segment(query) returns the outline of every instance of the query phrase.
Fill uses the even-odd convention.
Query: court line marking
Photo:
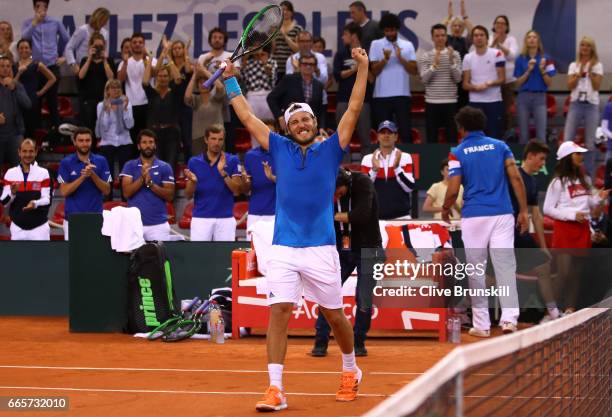
[[[0,369],[36,369],[59,370],[73,370],[96,371],[131,371],[154,372],[184,372],[231,373],[268,373],[268,370],[242,370],[220,369],[199,369],[177,368],[144,368],[122,367],[88,367],[66,366],[48,366],[26,365],[0,365]],[[341,374],[341,371],[290,371],[284,370],[283,374]],[[366,372],[366,374],[377,375],[420,375],[423,373],[409,372]]]
[[[15,390],[19,389],[24,390],[64,391],[81,392],[105,392],[128,393],[136,393],[157,394],[161,393],[174,394],[210,395],[228,395],[232,396],[245,395],[261,396],[262,392],[251,392],[247,391],[243,392],[215,391],[197,391],[175,390],[152,390],[130,389],[116,389],[94,388],[53,387],[41,387],[19,386],[0,386],[0,389],[8,389]],[[337,394],[329,393],[313,393],[289,392],[285,395],[304,396],[334,396]],[[388,397],[391,395],[383,394],[361,394],[360,392],[359,397]]]

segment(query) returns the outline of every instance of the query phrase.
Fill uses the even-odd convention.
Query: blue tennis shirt
[[[158,196],[150,189],[143,186],[133,195],[127,201],[129,207],[136,207],[140,210],[143,226],[150,226],[162,224],[168,222],[168,215],[165,200]],[[161,160],[154,158],[149,172],[151,179],[156,185],[161,186],[165,183],[169,183],[174,184],[174,175],[172,169],[169,164]],[[142,160],[139,158],[126,162],[120,176],[130,176],[134,181],[139,179],[142,175]]]
[[[65,218],[69,221],[69,215],[77,213],[102,213],[103,209],[103,194],[97,187],[91,178],[87,178],[83,182],[72,194],[65,198]],[[60,163],[58,174],[58,183],[71,183],[78,179],[81,175],[81,170],[85,168],[86,164],[79,159],[76,153],[74,153],[65,157]],[[89,159],[91,163],[97,167],[94,170],[97,176],[104,181],[111,182],[112,180],[109,167],[106,160],[103,156],[90,153]]]
[[[188,163],[188,169],[194,173],[197,178],[197,183],[194,195],[194,200],[193,217],[200,218],[228,218],[233,217],[234,196],[232,192],[228,187],[218,171],[219,158],[212,164],[205,152],[197,156],[192,157]],[[239,160],[237,156],[225,152],[226,163],[225,170],[228,176],[232,177],[240,174],[239,169]]]
[[[337,172],[345,152],[340,147],[338,134],[335,133],[325,141],[311,145],[305,152],[294,141],[272,132],[269,137],[269,150],[273,159],[277,177],[276,194],[276,217],[273,244],[294,247],[307,247],[335,245],[336,241],[333,220],[333,199]]]
[[[270,153],[260,147],[258,147],[249,151],[245,154],[244,165],[246,172],[251,178],[251,195],[249,199],[249,214],[258,215],[275,215],[276,184],[266,177],[264,169],[263,162],[267,162],[272,168],[272,172],[276,175],[276,171]]]
[[[504,142],[485,136],[482,131],[472,132],[464,138],[462,143],[452,150],[449,156],[449,177],[461,175],[464,188],[464,205],[461,213],[464,218],[470,217],[493,216],[513,213],[504,161],[515,158],[510,149]]]

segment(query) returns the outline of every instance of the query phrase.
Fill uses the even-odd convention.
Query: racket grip
[[[219,69],[204,83],[204,87],[207,89],[211,89],[211,88],[216,80],[222,75],[224,71],[226,66],[225,65],[221,65]]]

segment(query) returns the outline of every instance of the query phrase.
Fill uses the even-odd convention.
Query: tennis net
[[[580,417],[612,417],[612,297],[603,302],[565,317],[512,334],[456,348],[435,366],[363,417],[531,417],[550,417],[557,416]]]

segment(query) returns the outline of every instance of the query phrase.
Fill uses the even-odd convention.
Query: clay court
[[[202,340],[189,340],[176,343],[151,342],[122,334],[97,334],[69,333],[67,318],[5,318],[1,319],[2,327],[10,336],[0,348],[0,396],[68,396],[70,416],[140,416],[147,415],[170,416],[187,415],[210,416],[235,416],[256,415],[254,405],[268,385],[265,354],[265,337],[257,336],[228,341],[222,346]],[[332,342],[328,358],[314,358],[308,355],[312,345],[312,337],[296,336],[290,338],[284,382],[290,408],[281,414],[289,416],[358,416],[369,410],[424,372],[451,351],[454,345],[439,343],[436,338],[398,336],[374,337],[368,345],[369,357],[359,359],[365,378],[357,401],[353,403],[338,403],[333,399],[339,384],[340,351]],[[468,343],[477,340],[464,334],[462,339]],[[45,413],[28,412],[27,415],[49,415]]]

